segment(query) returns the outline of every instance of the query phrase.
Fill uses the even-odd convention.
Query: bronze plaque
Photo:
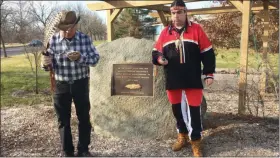
[[[118,95],[139,96],[153,96],[153,64],[145,63],[139,63],[135,64],[113,64],[113,69],[111,91],[111,95]]]

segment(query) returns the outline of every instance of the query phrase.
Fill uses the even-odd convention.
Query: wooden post
[[[250,20],[251,6],[251,2],[249,1],[243,1],[242,10],[243,11],[242,16],[242,23],[241,42],[241,47],[240,64],[240,68],[239,87],[239,99],[238,110],[238,114],[245,114],[246,108],[245,110],[246,99],[246,95],[247,77],[248,57],[248,53],[249,27]]]
[[[263,14],[264,27],[263,38],[263,45],[262,62],[262,70],[260,84],[260,93],[263,97],[265,95],[267,83],[267,74],[268,66],[267,68],[268,61],[267,57],[268,49],[268,43],[269,27],[269,23],[268,6],[268,0],[263,0],[264,11]]]
[[[111,21],[111,15],[113,11],[112,9],[108,10],[107,11],[107,41],[110,42],[112,41],[113,37],[113,23]]]
[[[111,10],[107,10],[107,41],[109,42],[113,40],[114,38],[114,32],[113,23],[114,21],[121,12],[124,9],[109,9]]]
[[[168,25],[168,23],[164,15],[164,12],[162,11],[157,10],[158,13],[160,18],[163,25],[166,26]]]

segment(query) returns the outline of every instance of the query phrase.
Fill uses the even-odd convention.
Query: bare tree
[[[41,50],[44,48],[40,47],[34,46],[36,47],[28,46],[24,46],[25,50],[24,48],[25,52],[24,53],[29,62],[32,73],[33,72],[35,79],[35,93],[38,94],[39,94],[39,88],[38,79],[39,73],[38,68],[39,70],[40,64]]]
[[[14,9],[15,15],[12,19],[14,23],[16,28],[15,33],[16,31],[16,39],[21,43],[26,43],[26,41],[30,40],[28,32],[28,28],[32,22],[32,21],[28,12],[28,2],[24,1],[19,1],[15,3],[15,11]]]
[[[52,2],[49,2],[49,4],[46,4],[40,1],[39,1],[35,3],[34,1],[30,1],[29,3],[29,7],[30,7],[28,10],[31,17],[35,25],[37,25],[37,29],[39,29],[42,34],[43,32],[43,30],[48,22],[57,11],[58,10],[56,6],[57,6],[57,2],[56,1],[53,5]],[[40,25],[41,23],[41,27]]]
[[[30,39],[38,39],[42,40],[43,38],[44,28],[45,30],[46,25],[58,11],[57,4],[57,2],[48,2],[47,4],[43,2],[37,1],[38,2],[30,1],[29,3],[28,12],[30,16],[30,20],[32,21],[32,25],[30,26],[29,27],[28,32],[30,35]]]
[[[15,38],[16,34],[15,35],[16,26],[14,22],[15,10],[14,5],[15,7],[15,2],[8,1],[4,1],[1,6],[1,35],[2,37],[5,41],[2,43],[13,43]],[[5,16],[6,15],[8,16]]]
[[[96,13],[92,12],[86,12],[82,15],[81,16],[81,20],[79,24],[79,29],[90,36],[91,38],[95,40],[100,40],[104,38],[102,38],[106,33],[106,26],[103,22],[102,20]]]
[[[37,95],[38,93],[38,73],[40,54],[42,48],[40,47],[30,47],[25,45],[25,43],[35,37],[39,37],[41,35],[42,37],[42,34],[38,28],[34,27],[34,24],[38,23],[38,20],[40,23],[40,20],[34,18],[34,14],[30,14],[32,13],[30,8],[31,8],[30,2],[22,1],[17,1],[14,6],[13,11],[15,13],[13,17],[12,16],[12,20],[16,34],[16,40],[24,45],[24,52],[30,64],[31,70],[33,73],[35,77],[35,90]]]
[[[12,9],[8,7],[7,2],[8,1],[3,2],[2,0],[0,4],[1,10],[1,29],[0,38],[3,49],[4,57],[8,57],[7,54],[5,46],[5,42],[3,36],[3,32],[6,32],[9,27],[8,26],[9,21],[9,17],[11,17],[13,13]]]

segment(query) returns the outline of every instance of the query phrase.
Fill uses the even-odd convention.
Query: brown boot
[[[189,140],[188,135],[183,133],[178,133],[177,141],[173,144],[172,149],[173,151],[177,151],[181,150],[185,145],[186,147],[186,145]]]
[[[201,139],[193,141],[190,141],[192,148],[194,158],[195,157],[202,157],[201,146]]]

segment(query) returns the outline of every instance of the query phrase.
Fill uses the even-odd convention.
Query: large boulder
[[[143,39],[137,39],[130,37],[126,37],[102,44],[97,47],[97,49],[100,55],[100,60],[96,67],[92,67],[90,70],[90,95],[92,124],[96,133],[104,135],[127,139],[136,138],[163,139],[176,136],[176,130],[175,121],[172,114],[171,105],[168,100],[166,95],[163,71],[162,67],[157,67],[157,71],[154,80],[154,97],[120,96],[111,96],[111,76],[113,68],[113,64],[144,63],[151,63],[152,49],[153,49],[154,41]]]

